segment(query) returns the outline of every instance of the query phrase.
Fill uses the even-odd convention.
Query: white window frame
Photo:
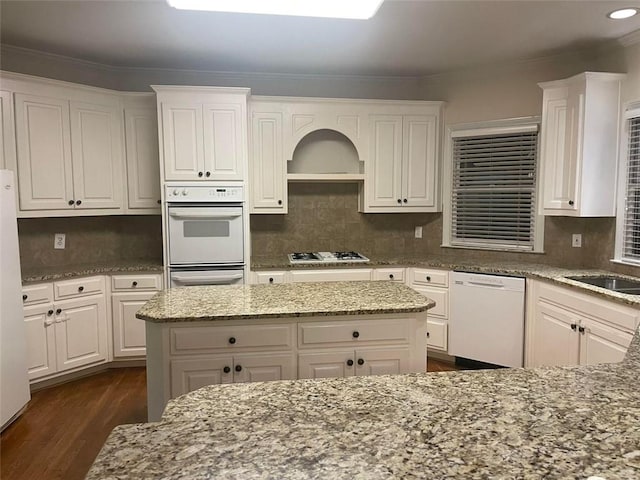
[[[447,136],[445,144],[443,176],[443,242],[442,247],[513,252],[526,253],[544,253],[544,217],[541,213],[541,209],[537,205],[533,212],[535,221],[533,250],[514,245],[489,243],[485,244],[461,245],[452,245],[452,237],[451,233],[452,223],[453,141],[455,137],[479,135],[494,135],[523,132],[535,129],[540,133],[540,124],[541,118],[536,116],[482,122],[451,125],[447,129]],[[536,164],[536,204],[542,201],[542,186],[540,158],[540,135],[538,135],[538,156]]]
[[[640,266],[640,260],[629,258],[624,256],[623,246],[624,234],[624,228],[626,212],[626,197],[628,169],[628,160],[629,124],[628,120],[631,118],[640,117],[640,100],[626,103],[623,110],[621,135],[619,152],[620,152],[618,176],[616,223],[615,242],[615,249],[613,262],[618,263],[635,266]]]

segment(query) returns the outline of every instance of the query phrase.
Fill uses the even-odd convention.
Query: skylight
[[[353,19],[367,19],[373,17],[384,0],[250,0],[166,0],[169,5],[178,9],[241,13],[299,16]]]

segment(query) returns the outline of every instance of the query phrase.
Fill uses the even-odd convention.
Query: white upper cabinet
[[[3,87],[13,92],[14,103],[19,207],[18,216],[23,217],[90,215],[102,215],[123,212],[124,194],[124,122],[121,98],[118,94],[105,90],[2,72]]]
[[[182,181],[205,180],[236,181],[244,179],[247,161],[247,96],[250,90],[242,88],[196,87],[173,87],[153,86],[157,94],[158,109],[161,120],[161,162],[164,166],[163,171],[165,181]]]
[[[81,206],[88,209],[120,209],[122,205],[123,179],[122,108],[120,104],[108,105],[98,105],[81,102],[70,102],[71,124],[71,143],[74,196],[76,207]]]
[[[18,173],[19,207],[22,211],[29,210],[74,209],[75,205],[71,153],[71,138],[68,100],[41,97],[32,95],[15,94]]]
[[[286,163],[283,153],[283,114],[275,108],[268,104],[264,105],[252,103],[250,107],[251,125],[250,171],[251,213],[287,213],[287,192]]]
[[[431,112],[422,114],[376,114],[369,117],[369,151],[370,157],[366,163],[366,173],[364,183],[364,198],[361,197],[361,210],[365,212],[440,212],[439,189],[440,184],[438,167],[440,107],[437,101],[435,105],[422,107]]]
[[[542,131],[541,136],[541,172],[543,191],[542,214],[549,215],[593,217],[615,215],[616,171],[619,133],[620,85],[624,74],[586,72],[564,80],[539,84],[543,91]]]
[[[125,129],[127,176],[127,211],[134,213],[151,212],[160,213],[161,196],[158,143],[157,114],[154,95],[126,95],[125,100]]]
[[[11,92],[7,91],[0,91],[0,169],[9,169],[14,170],[16,158],[15,145],[14,120],[13,105]]]

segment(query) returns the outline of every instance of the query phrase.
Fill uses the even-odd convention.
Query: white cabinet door
[[[15,94],[15,104],[18,169],[18,185],[20,210],[47,210],[72,208],[69,204],[73,199],[73,180],[70,136],[69,103],[65,100],[20,94]]]
[[[240,354],[234,355],[234,382],[245,382],[268,381],[284,380],[295,379],[295,362],[293,354],[284,353],[282,354],[270,354],[262,355],[248,354],[244,355]]]
[[[254,283],[261,284],[271,284],[286,283],[286,272],[278,271],[280,272],[254,272]]]
[[[355,375],[355,367],[354,350],[350,349],[348,350],[334,351],[318,353],[302,353],[298,355],[298,379],[309,378],[321,378],[344,377]]]
[[[447,335],[448,333],[448,322],[445,320],[428,317],[427,324],[427,345],[429,349],[434,349],[446,352],[448,347]]]
[[[170,364],[170,383],[171,399],[190,392],[205,386],[233,382],[233,358],[230,356],[213,356],[215,357],[198,358],[192,359],[188,358],[178,359],[171,359]]]
[[[165,180],[197,180],[204,175],[204,149],[202,104],[196,102],[192,103],[173,103],[163,102],[161,105]]]
[[[567,108],[567,101],[568,89],[564,87],[545,90],[543,98],[543,113],[541,150],[541,161],[544,166],[544,188],[543,209],[564,210],[570,208],[569,201],[575,198],[575,156],[573,162],[564,156],[571,153],[571,136],[572,124],[576,122],[575,109],[568,113]]]
[[[157,113],[155,109],[133,108],[126,108],[125,113],[125,125],[128,205],[128,209],[158,209],[161,201],[158,142]]]
[[[32,380],[55,373],[56,371],[56,352],[55,331],[54,314],[53,305],[49,304],[30,307],[24,307],[24,317],[27,340],[27,349],[28,369],[29,379]]]
[[[427,207],[435,210],[438,206],[437,187],[437,118],[433,116],[405,116],[403,120],[403,147],[402,151],[403,205],[411,207]]]
[[[244,173],[244,159],[246,155],[246,112],[241,104],[217,104],[207,104],[203,105],[204,135],[204,178],[212,180],[242,180]]]
[[[370,195],[368,201],[369,206],[378,207],[399,207],[402,203],[402,154],[403,132],[403,117],[399,115],[372,115],[370,119],[370,152],[369,167],[373,173],[365,180],[372,183],[369,188]]]
[[[580,360],[579,341],[577,334],[578,319],[569,311],[543,302],[538,302],[536,307],[533,346],[534,351],[532,367],[545,366],[578,365]]]
[[[8,91],[0,91],[0,169],[14,169],[16,160],[14,121],[12,94]]]
[[[591,320],[585,320],[581,326],[580,365],[592,365],[602,363],[614,363],[622,361],[631,342],[633,335]]]
[[[54,306],[62,311],[58,314],[56,309],[56,343],[58,372],[95,363],[106,361],[107,357],[107,327],[105,295],[96,295],[57,302]]]
[[[146,354],[145,327],[145,322],[135,317],[136,312],[157,292],[135,292],[133,293],[118,293],[112,295],[113,337],[114,358],[122,357],[143,356]]]
[[[282,113],[253,112],[252,117],[251,144],[251,183],[252,187],[251,198],[251,213],[287,213],[287,196],[286,163],[283,153],[283,126]]]
[[[356,375],[360,376],[365,375],[390,375],[410,372],[410,352],[408,347],[403,348],[397,348],[389,349],[385,348],[375,349],[360,349],[355,351],[355,363]]]
[[[71,139],[74,185],[74,198],[77,207],[89,209],[101,209],[105,208],[114,209],[122,208],[123,176],[122,111],[117,105],[99,105],[76,102],[71,102],[70,107],[71,129]]]

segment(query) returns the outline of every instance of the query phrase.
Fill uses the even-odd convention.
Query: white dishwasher
[[[525,279],[521,278],[458,272],[451,272],[452,285],[450,295],[449,355],[496,365],[511,367],[523,367]]]

